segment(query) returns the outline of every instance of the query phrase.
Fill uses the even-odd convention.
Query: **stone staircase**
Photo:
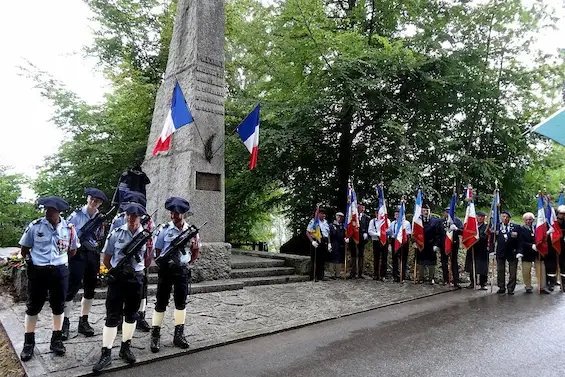
[[[308,262],[308,257],[286,256],[281,254],[240,250],[233,249],[231,257],[231,268],[230,279],[207,281],[192,284],[190,288],[190,294],[206,293],[242,289],[247,286],[253,286],[290,283],[308,281],[308,276],[304,274],[306,270],[304,267]],[[149,277],[148,296],[154,296],[156,292],[158,278],[156,265],[149,268]],[[106,288],[96,288],[95,299],[106,299]],[[82,299],[82,289],[75,298],[75,301]]]

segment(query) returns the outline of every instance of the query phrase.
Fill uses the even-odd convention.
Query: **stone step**
[[[266,268],[258,268],[236,269],[232,270],[230,274],[231,279],[247,278],[260,277],[265,277],[287,275],[291,275],[295,272],[293,267],[268,267]]]
[[[248,278],[232,279],[232,281],[236,281],[241,282],[246,286],[253,286],[266,285],[281,284],[301,282],[309,281],[309,277],[306,275],[282,275],[278,276],[258,277]]]
[[[264,258],[252,258],[246,259],[232,258],[231,265],[231,269],[244,269],[257,268],[280,267],[285,267],[285,260],[280,260]]]

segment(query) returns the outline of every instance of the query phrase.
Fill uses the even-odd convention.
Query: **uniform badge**
[[[38,232],[37,235],[39,237],[43,237],[44,235],[44,233],[42,232]]]
[[[173,233],[171,232],[170,231],[167,235],[167,237],[173,237]]]
[[[124,239],[120,239],[122,238],[118,239],[118,243],[124,243]]]
[[[58,245],[59,255],[60,255],[64,254],[67,250],[68,246],[68,242],[64,241],[66,240],[60,239]]]

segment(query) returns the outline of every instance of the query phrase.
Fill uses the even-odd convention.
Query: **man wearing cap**
[[[544,257],[538,254],[537,248],[535,242],[535,227],[533,224],[535,217],[533,213],[527,211],[523,216],[524,225],[520,228],[517,255],[517,259],[522,259],[522,272],[526,293],[531,294],[533,289],[532,284],[531,270],[534,263],[537,271],[537,264],[539,263],[540,274],[543,278],[538,283],[540,285],[540,293],[545,294],[551,293],[546,286],[546,279],[545,281],[546,271]]]
[[[387,232],[389,239],[389,244],[388,248],[391,253],[392,251],[393,269],[393,277],[395,282],[405,281],[407,278],[408,256],[409,252],[409,244],[412,231],[411,223],[405,219],[403,225],[406,230],[408,239],[406,243],[403,244],[397,252],[394,252],[394,248],[398,218],[400,209],[398,206],[394,212],[394,216],[395,220],[392,221]],[[402,271],[400,274],[400,265],[402,265]]]
[[[140,192],[127,190],[121,193],[121,197],[122,201],[119,208],[120,212],[114,218],[110,228],[110,232],[126,223],[126,215],[124,208],[131,203],[137,203],[144,207],[146,206],[146,198],[144,194]],[[136,329],[138,329],[144,332],[148,332],[152,329],[146,320],[146,308],[148,292],[148,272],[147,268],[144,272],[143,283],[143,295],[137,315]],[[141,219],[142,226],[149,231],[153,230],[154,226],[153,221],[146,213]],[[147,244],[147,252],[145,257],[147,267],[151,264],[153,249],[153,242],[151,239]]]
[[[315,219],[312,219],[308,225],[306,234],[312,246],[311,251],[311,260],[310,279],[315,281],[324,280],[324,273],[326,254],[330,251],[331,253],[331,244],[329,244],[329,225],[325,219],[326,213],[325,209],[320,207],[318,210],[318,216],[321,235],[321,240],[314,239],[312,235],[314,223]],[[316,272],[314,275],[314,267]]]
[[[430,216],[430,207],[427,203],[422,206],[422,214],[421,214],[424,231],[424,248],[419,252],[415,246],[417,261],[419,270],[418,273],[418,279],[420,283],[424,283],[425,279],[425,271],[427,268],[428,274],[428,280],[431,285],[435,284],[435,273],[437,261],[437,255],[440,251],[441,227],[441,221]]]
[[[493,256],[496,254],[497,268],[497,284],[499,288],[497,294],[505,294],[508,288],[508,295],[513,295],[516,285],[517,265],[518,261],[517,257],[518,239],[520,226],[510,222],[511,216],[509,210],[502,211],[501,219],[502,221],[498,230],[492,237],[496,237],[497,249],[494,251],[494,238],[490,243],[490,255]],[[509,270],[509,278],[507,286],[505,286],[505,278],[506,262],[508,262]]]
[[[451,269],[453,281],[452,282],[455,288],[460,288],[459,281],[459,274],[458,253],[460,244],[459,240],[463,227],[462,221],[456,217],[453,219],[453,223],[449,224],[448,221],[450,208],[446,207],[444,210],[444,217],[442,221],[441,244],[441,259],[443,278],[443,285],[447,284],[449,280],[449,265],[451,260]],[[453,237],[451,253],[451,259],[445,250],[445,241],[447,237],[447,233],[451,231],[453,232]]]
[[[186,254],[181,254],[177,264],[171,260],[172,263],[160,268],[158,274],[158,282],[155,308],[152,319],[152,328],[150,350],[157,353],[160,349],[160,331],[167,306],[170,298],[171,290],[174,289],[174,302],[175,306],[174,315],[175,328],[173,342],[175,346],[185,350],[190,347],[184,335],[184,328],[186,312],[186,302],[191,274],[189,264],[194,263],[198,254],[199,246],[199,240],[197,235],[185,245]],[[172,242],[183,232],[188,230],[189,226],[184,220],[184,214],[190,210],[189,201],[178,197],[171,197],[165,201],[165,207],[170,213],[170,222],[158,233],[155,244],[155,253],[157,258],[162,252],[167,251]]]
[[[487,225],[485,222],[486,213],[481,211],[476,212],[479,238],[472,248],[467,250],[465,266],[465,271],[469,273],[471,284],[466,288],[474,290],[476,282],[476,277],[473,273],[479,274],[479,280],[480,290],[487,290],[486,285],[488,277],[488,254],[489,256],[488,247],[488,240]],[[473,252],[474,254],[474,261],[475,265],[473,270]]]
[[[380,229],[384,222],[384,219],[379,219],[378,210],[375,213],[375,217],[369,222],[368,233],[372,240],[373,252],[373,262],[374,280],[384,281],[387,273],[388,259],[388,255],[389,247],[386,239],[384,245],[380,239]],[[390,220],[386,219],[388,228],[387,231],[390,231]]]
[[[106,318],[103,330],[101,358],[93,368],[93,372],[98,373],[111,363],[111,349],[117,334],[117,327],[123,313],[124,321],[122,328],[122,341],[119,356],[126,362],[131,364],[137,361],[131,349],[131,341],[133,337],[138,309],[142,298],[143,282],[143,272],[146,266],[143,258],[146,252],[146,246],[144,245],[139,251],[139,259],[132,257],[128,262],[127,267],[124,271],[120,272],[114,281],[109,282],[106,301]],[[135,236],[143,231],[140,221],[140,217],[146,214],[144,207],[136,203],[130,203],[125,208],[127,223],[117,228],[109,234],[103,249],[104,255],[103,263],[108,269],[112,269],[123,258],[128,246]]]
[[[51,196],[39,199],[38,204],[45,208],[45,216],[32,222],[26,229],[19,242],[21,246],[21,256],[27,260],[28,288],[28,299],[26,303],[25,328],[24,346],[20,355],[22,362],[31,359],[34,353],[35,341],[35,330],[38,316],[48,296],[53,315],[53,331],[51,339],[50,350],[57,355],[64,355],[66,351],[62,339],[62,331],[65,298],[67,293],[69,272],[67,266],[69,255],[73,256],[80,245],[74,225],[65,221],[60,215],[61,212],[68,210],[69,206],[67,202],[57,196]]]
[[[341,212],[337,212],[335,221],[330,226],[330,237],[332,246],[329,255],[328,260],[330,267],[330,278],[337,279],[340,275],[345,257],[345,245],[346,231],[344,225],[344,214]]]
[[[559,255],[559,261],[560,277],[561,287],[565,287],[564,285],[565,281],[565,205],[560,205],[557,210],[557,220],[563,235],[563,237],[561,240],[561,252]]]
[[[359,235],[359,243],[353,242],[349,242],[349,246],[351,251],[352,263],[351,272],[348,278],[363,278],[364,264],[364,250],[369,238],[368,230],[371,219],[365,212],[365,205],[359,202],[358,207]]]
[[[70,320],[74,297],[78,293],[82,281],[84,294],[81,303],[81,313],[78,324],[78,333],[82,334],[89,337],[94,335],[94,331],[88,322],[88,317],[93,301],[97,279],[100,267],[100,250],[99,241],[104,237],[104,224],[102,222],[94,234],[84,236],[81,246],[75,255],[69,259],[69,286],[65,302],[65,313],[62,331],[63,335],[63,340],[67,340],[69,336]],[[101,190],[94,188],[88,188],[84,190],[87,197],[87,204],[76,210],[67,218],[67,222],[74,224],[78,234],[80,234],[86,224],[98,214],[98,209],[102,203],[107,201],[107,197]]]

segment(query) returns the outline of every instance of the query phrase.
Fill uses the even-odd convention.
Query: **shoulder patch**
[[[31,222],[31,225],[35,225],[39,223],[42,219],[43,218],[39,218]]]

